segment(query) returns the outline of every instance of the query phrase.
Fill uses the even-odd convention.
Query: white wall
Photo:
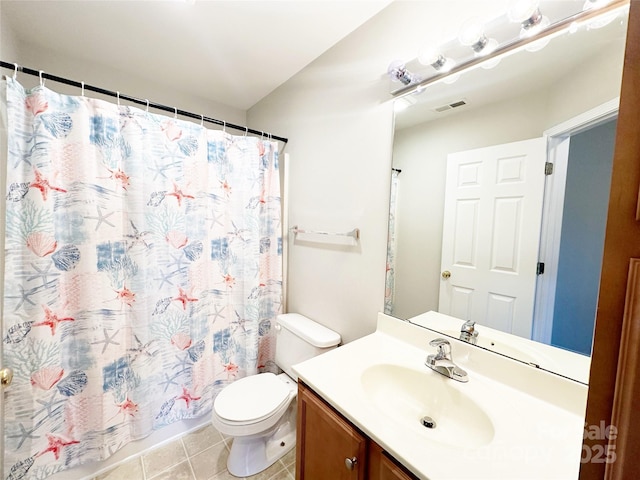
[[[620,46],[616,43],[601,50],[588,62],[584,62],[550,87],[548,97],[548,117],[545,128],[550,128],[619,96],[624,58],[624,42]]]
[[[399,179],[398,210],[396,228],[397,236],[395,317],[408,318],[430,310],[437,310],[440,284],[440,262],[442,242],[442,228],[447,155],[451,153],[542,136],[544,131],[618,96],[624,53],[615,43],[611,49],[603,50],[550,86],[520,97],[508,99],[494,104],[449,115],[438,120],[395,131],[393,165],[402,170]]]
[[[10,48],[5,56],[3,36],[2,60],[7,61],[69,79],[113,91],[119,91],[123,94],[195,113],[241,125],[246,125],[246,111],[200,97],[192,95],[188,92],[181,90],[181,86],[168,87],[145,78],[137,72],[126,72],[108,68],[103,65],[63,55],[56,51],[54,46],[51,50],[38,49],[23,43],[17,43],[17,48]],[[47,81],[46,86],[58,92],[73,95],[80,95],[80,89],[58,83]],[[18,73],[18,80],[27,87],[36,86],[40,80],[36,77]],[[115,98],[87,92],[86,95],[96,98],[103,98],[115,103]],[[154,61],[154,52],[149,53],[149,62]],[[209,128],[218,129],[218,125],[208,124]],[[144,65],[140,65],[140,72],[144,72]],[[167,112],[159,111],[157,113],[172,115]],[[229,133],[242,134],[238,130]],[[144,106],[134,105],[139,108],[145,108]],[[120,103],[127,105],[126,100]],[[4,74],[12,74],[6,70]],[[197,123],[198,120],[188,119]]]
[[[504,1],[426,1],[416,2],[396,1],[248,111],[248,122],[254,128],[274,132],[290,139],[285,151],[290,154],[290,224],[316,230],[345,231],[359,226],[362,240],[356,249],[290,241],[289,259],[288,310],[301,313],[334,329],[348,342],[375,330],[376,313],[383,310],[393,117],[389,84],[385,72],[390,61],[397,58],[408,60],[417,56],[419,45],[431,32],[447,24],[456,30],[465,18],[499,5],[504,7]]]
[[[2,14],[2,2],[0,2],[0,59],[9,62],[17,62],[18,54],[18,50],[17,39],[13,30],[9,24],[7,19]]]

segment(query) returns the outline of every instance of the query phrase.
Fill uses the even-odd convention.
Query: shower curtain
[[[208,130],[200,125],[94,99],[57,94],[41,85],[27,91],[15,79],[7,78],[8,153],[6,209],[3,364],[14,368],[14,381],[5,394],[5,475],[9,480],[41,478],[83,463],[104,459],[129,442],[173,422],[207,414],[219,389],[233,380],[259,371],[274,370],[272,325],[281,308],[282,270],[281,264],[280,201],[277,142]]]
[[[391,316],[394,312],[395,276],[396,237],[396,221],[397,201],[398,181],[399,171],[393,169],[391,176],[390,203],[389,211],[388,232],[387,255],[385,285],[384,313]]]

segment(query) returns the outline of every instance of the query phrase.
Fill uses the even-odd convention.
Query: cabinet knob
[[[353,456],[355,457],[348,458],[345,458],[345,465],[348,470],[354,470],[355,466],[356,468],[357,461],[357,457]]]

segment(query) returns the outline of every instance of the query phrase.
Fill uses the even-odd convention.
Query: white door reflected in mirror
[[[441,282],[438,311],[465,320],[471,320],[502,331],[531,339],[536,281],[536,269],[540,235],[543,200],[546,153],[546,143],[544,137],[450,154],[447,163],[441,269],[451,271],[451,278]]]

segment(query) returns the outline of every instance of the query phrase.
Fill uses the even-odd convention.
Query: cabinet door
[[[372,441],[371,440],[369,447],[369,475],[368,480],[417,480],[416,477],[409,473],[394,461],[379,445]]]
[[[301,383],[299,382],[297,428],[297,443],[296,480],[365,480],[366,476],[367,454],[367,439],[350,424]]]
[[[379,471],[380,473],[379,480],[412,480],[413,477],[411,477],[408,475],[385,454],[383,452],[379,466]]]

